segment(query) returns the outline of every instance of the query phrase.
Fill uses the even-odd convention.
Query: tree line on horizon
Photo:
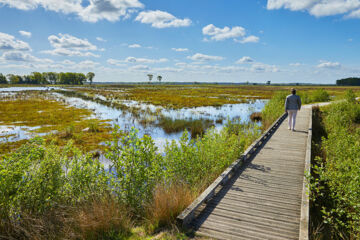
[[[87,73],[86,75],[82,73],[64,72],[57,73],[55,72],[32,72],[31,74],[22,76],[20,75],[10,74],[4,75],[0,72],[0,84],[54,84],[77,85],[83,85],[85,81],[89,81],[91,85],[96,74],[92,72]]]
[[[348,78],[340,79],[336,81],[336,85],[341,86],[360,86],[360,78],[355,77],[352,77]]]

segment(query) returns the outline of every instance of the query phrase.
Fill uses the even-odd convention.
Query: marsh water
[[[208,107],[184,108],[176,110],[163,108],[149,104],[140,103],[135,101],[124,101],[121,103],[131,107],[135,107],[141,110],[141,114],[135,117],[132,112],[122,110],[100,104],[96,102],[75,97],[68,97],[50,90],[62,89],[61,88],[35,87],[11,87],[7,88],[0,88],[0,95],[9,94],[21,91],[44,91],[59,101],[65,102],[67,105],[79,108],[88,109],[93,112],[93,118],[104,120],[108,120],[111,126],[118,125],[121,130],[128,131],[133,127],[139,129],[139,135],[142,136],[145,134],[151,136],[161,152],[167,141],[176,140],[180,139],[182,132],[166,133],[163,128],[155,124],[153,124],[159,116],[170,118],[174,120],[203,120],[211,122],[216,129],[221,129],[228,120],[239,119],[243,122],[250,122],[250,115],[254,112],[258,112],[262,110],[268,100],[251,100],[247,103],[229,104],[218,107],[206,106]],[[0,142],[5,142],[16,141],[24,139],[28,139],[36,135],[31,132],[38,127],[18,126],[5,126],[0,123]],[[144,120],[146,120],[150,124],[144,124]],[[102,98],[101,95],[96,97]]]

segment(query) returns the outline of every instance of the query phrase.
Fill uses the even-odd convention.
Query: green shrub
[[[119,138],[115,137],[113,142],[109,144],[109,148],[107,151],[106,156],[111,162],[114,168],[115,172],[112,172],[112,187],[117,196],[136,211],[141,210],[144,204],[149,202],[151,200],[154,187],[158,183],[163,172],[162,156],[157,153],[157,149],[151,137],[146,135],[141,138],[138,135],[138,130],[132,128],[128,135],[123,136]]]
[[[323,157],[317,157],[314,170],[317,177],[312,179],[312,186],[313,199],[320,209],[325,223],[329,224],[333,229],[333,236],[335,237],[344,232],[349,236],[340,236],[341,238],[360,239],[360,140],[360,126],[358,125],[360,117],[360,105],[351,100],[353,98],[349,92],[349,96],[350,101],[344,101],[332,104],[324,109],[324,122],[327,138],[322,140]]]
[[[318,89],[313,92],[312,93],[310,97],[310,101],[313,102],[326,102],[330,100],[330,97],[327,91],[323,89]]]

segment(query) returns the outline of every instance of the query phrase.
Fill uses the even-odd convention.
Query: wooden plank
[[[309,238],[309,190],[308,186],[306,182],[306,176],[304,176],[303,185],[302,197],[301,210],[300,227],[299,236],[299,240],[308,240]],[[309,130],[307,141],[306,153],[305,164],[305,171],[309,173],[310,172],[311,162],[311,155],[312,133],[312,110],[308,112],[310,112],[309,121]]]
[[[264,139],[269,137],[281,123],[285,118],[288,114],[283,114],[267,131],[248,148],[241,157],[241,158],[237,160],[226,169],[207,189],[189,206],[176,218],[179,224],[185,227],[193,220],[194,216],[194,211],[202,205],[205,202],[212,198],[215,194],[216,190],[220,185],[224,185],[230,178],[232,173],[236,171],[240,166],[243,160],[250,158],[255,151],[256,147],[260,146],[260,144],[264,143]]]

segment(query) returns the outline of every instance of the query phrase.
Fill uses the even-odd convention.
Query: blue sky
[[[28,74],[33,71],[95,72],[95,81],[128,82],[146,81],[149,73],[163,76],[163,81],[254,82],[263,83],[269,80],[278,83],[306,82],[311,83],[334,83],[336,79],[360,75],[360,61],[358,56],[360,51],[360,0],[208,0],[65,0],[0,0],[0,73]]]

